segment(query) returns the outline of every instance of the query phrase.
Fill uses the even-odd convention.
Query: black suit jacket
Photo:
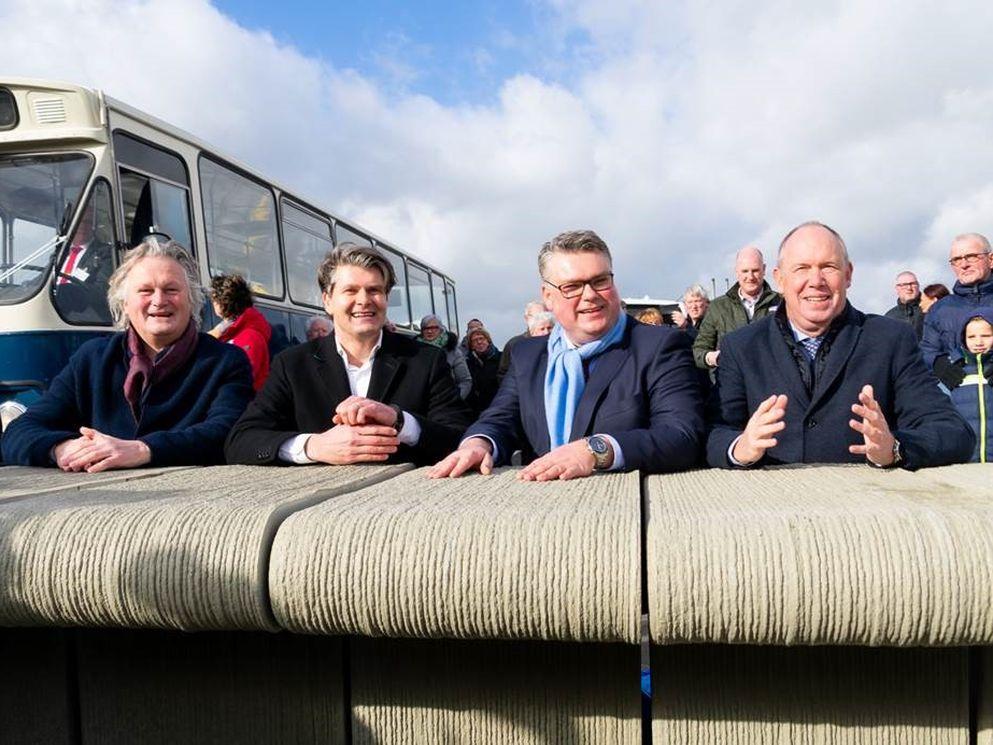
[[[333,335],[289,348],[275,357],[266,383],[230,432],[224,449],[228,463],[263,465],[279,463],[278,452],[283,441],[302,433],[321,433],[332,426],[332,418],[337,405],[352,393],[343,361],[337,352]],[[416,446],[401,446],[389,462],[433,463],[455,449],[472,417],[459,396],[442,350],[384,330],[382,345],[374,360],[367,398],[396,405],[417,419],[421,428],[420,440]]]

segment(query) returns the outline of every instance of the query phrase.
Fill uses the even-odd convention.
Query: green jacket
[[[724,296],[716,298],[710,305],[702,321],[696,338],[693,344],[693,355],[697,366],[702,369],[709,369],[705,361],[706,354],[719,348],[720,342],[725,335],[748,324],[749,319],[739,297],[739,286],[736,282]],[[773,312],[781,300],[780,294],[772,290],[767,282],[763,282],[763,289],[755,308],[753,320],[758,320]]]

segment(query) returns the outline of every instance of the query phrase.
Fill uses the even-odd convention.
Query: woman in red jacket
[[[210,296],[215,313],[223,320],[209,332],[223,342],[228,342],[243,349],[248,356],[251,365],[255,392],[261,388],[269,374],[269,352],[268,343],[271,336],[271,327],[262,314],[254,308],[250,289],[245,279],[239,275],[220,275],[212,278]]]

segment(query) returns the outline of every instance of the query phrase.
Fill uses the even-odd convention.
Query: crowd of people
[[[948,258],[956,280],[950,291],[938,283],[923,288],[909,270],[896,277],[897,304],[884,316],[861,313],[847,300],[854,267],[841,234],[820,222],[806,222],[789,231],[778,247],[773,274],[778,293],[767,283],[765,257],[749,244],[735,255],[735,285],[712,301],[698,284],[685,290],[681,310],[666,320],[658,308],[632,317],[623,311],[609,247],[592,231],[569,231],[555,236],[538,250],[541,299],[524,307],[525,330],[498,349],[480,319],[471,319],[461,340],[435,314],[421,317],[416,338],[392,330],[385,314],[395,279],[391,263],[375,248],[344,243],[331,250],[315,270],[327,316],[312,319],[306,341],[269,359],[270,327],[253,305],[249,286],[239,275],[214,278],[208,295],[220,321],[208,334],[199,331],[203,297],[194,260],[180,245],[149,238],[130,251],[109,280],[108,300],[119,333],[84,343],[40,400],[10,425],[2,440],[4,462],[90,472],[147,465],[234,463],[254,465],[404,461],[428,466],[431,478],[457,477],[472,470],[487,473],[521,453],[520,480],[569,479],[603,471],[671,472],[695,467],[748,468],[791,463],[861,463],[910,469],[990,458],[988,401],[993,393],[993,255],[987,238],[972,232],[954,238]]]

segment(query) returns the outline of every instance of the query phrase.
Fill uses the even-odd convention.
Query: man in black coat
[[[914,273],[909,271],[904,271],[897,276],[895,286],[897,294],[897,304],[885,313],[886,317],[909,323],[914,329],[916,335],[919,341],[923,335],[924,315],[920,305],[921,291],[918,279]]]
[[[385,330],[388,297],[395,280],[391,264],[374,248],[343,243],[327,255],[318,272],[325,308],[335,324],[333,334],[288,349],[274,359],[268,380],[230,433],[225,448],[227,462],[240,464],[397,462],[431,463],[455,448],[472,417],[457,392],[443,350]]]
[[[898,466],[910,469],[968,461],[974,445],[974,435],[924,364],[912,328],[905,323],[861,313],[846,301],[853,271],[844,242],[835,231],[819,223],[805,223],[791,231],[781,243],[775,277],[785,298],[776,313],[729,335],[724,339],[707,448],[708,462],[716,467],[741,467],[766,464],[868,462],[879,467]]]

